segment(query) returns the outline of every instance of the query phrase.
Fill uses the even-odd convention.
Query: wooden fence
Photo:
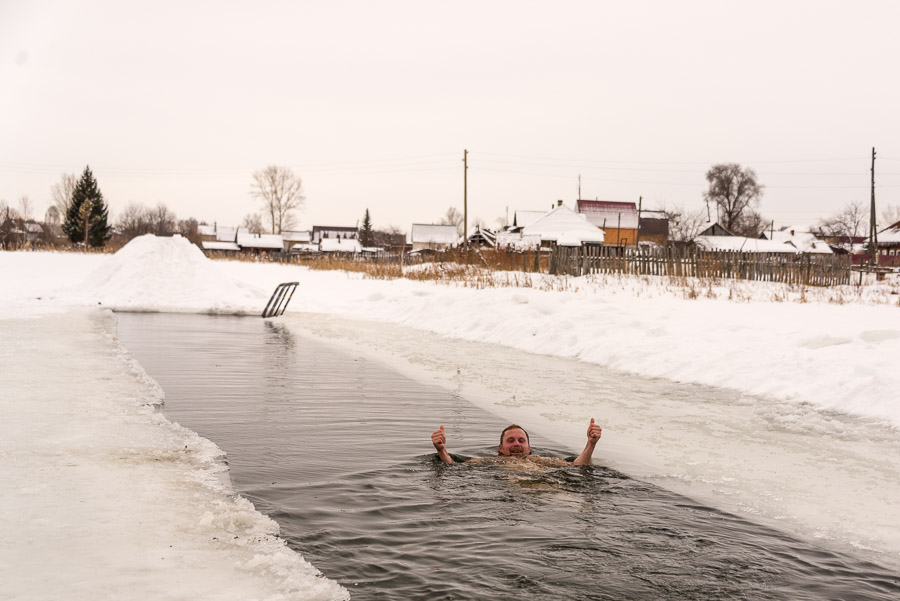
[[[632,247],[588,245],[580,247],[554,246],[551,254],[549,272],[553,274],[584,275],[595,273],[621,273],[639,275],[664,275],[668,276],[756,280],[815,286],[829,286],[851,284],[851,262],[849,257],[836,255],[778,253],[756,253],[732,251],[704,251],[693,248],[674,248],[637,249]]]

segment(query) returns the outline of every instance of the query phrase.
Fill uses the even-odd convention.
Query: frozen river
[[[166,391],[168,416],[212,439],[228,453],[236,488],[282,524],[284,536],[320,569],[352,590],[355,598],[377,598],[386,591],[403,591],[404,598],[451,598],[478,593],[473,583],[503,583],[541,599],[565,595],[625,598],[663,592],[667,598],[822,598],[852,593],[876,600],[898,594],[895,555],[859,541],[890,542],[893,531],[876,527],[891,520],[891,493],[896,486],[897,442],[887,426],[743,396],[733,392],[625,376],[594,365],[527,354],[500,347],[441,339],[402,327],[300,314],[276,322],[248,319],[120,314],[119,336]],[[561,455],[580,449],[589,416],[603,423],[604,435],[592,468],[523,475],[433,465],[428,433],[440,423],[446,424],[451,451],[489,455],[495,434],[510,420],[527,425],[537,446]],[[843,527],[822,528],[837,511],[844,511]],[[577,583],[572,576],[587,571],[592,578]],[[868,558],[888,566],[887,571],[865,562]],[[850,528],[865,525],[863,537]]]

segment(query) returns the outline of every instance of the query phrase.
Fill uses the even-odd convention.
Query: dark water
[[[282,536],[322,572],[347,587],[356,600],[544,599],[863,599],[900,599],[900,577],[883,568],[816,548],[778,532],[598,466],[519,472],[492,466],[446,466],[435,461],[429,439],[432,430],[444,423],[452,452],[489,456],[505,423],[445,390],[423,385],[371,361],[297,337],[275,322],[254,318],[159,314],[119,314],[119,338],[166,393],[166,416],[216,442],[227,454],[235,489],[281,525]],[[544,454],[562,455],[536,438],[531,443]]]

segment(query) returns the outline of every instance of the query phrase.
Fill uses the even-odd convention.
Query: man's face
[[[501,443],[498,448],[500,456],[514,456],[523,457],[531,453],[530,447],[526,433],[522,429],[514,428],[504,432]]]

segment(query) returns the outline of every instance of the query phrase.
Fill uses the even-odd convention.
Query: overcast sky
[[[876,192],[879,208],[900,202],[900,3],[892,1],[528,2],[482,1],[102,2],[0,0],[0,197],[13,207],[27,194],[40,218],[50,203],[50,188],[64,172],[80,173],[89,163],[115,218],[130,203],[165,204],[179,216],[234,226],[260,206],[250,196],[251,173],[272,164],[286,166],[303,178],[307,202],[298,225],[355,225],[368,207],[376,227],[436,222],[451,205],[463,210],[463,149],[469,149],[468,213],[492,226],[509,212],[549,208],[558,198],[573,206],[581,175],[582,198],[642,202],[645,209],[663,205],[701,209],[706,170],[716,162],[737,162],[754,169],[765,189],[760,212],[778,225],[807,225],[853,201],[869,202],[871,147],[877,148]]]

